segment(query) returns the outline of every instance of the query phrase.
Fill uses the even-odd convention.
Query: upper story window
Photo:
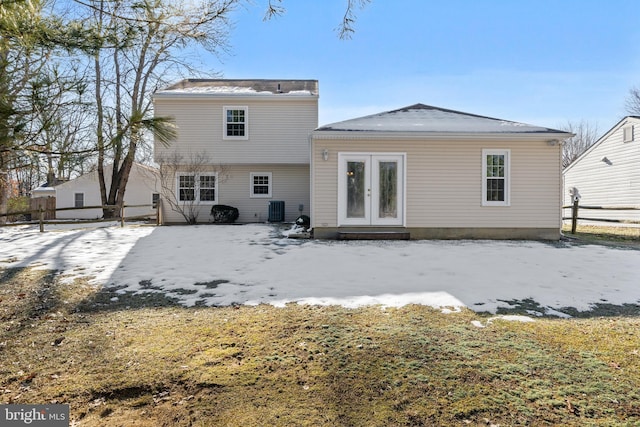
[[[217,174],[213,173],[203,174],[185,174],[177,174],[177,192],[178,200],[182,202],[203,202],[216,203],[216,188]]]
[[[630,142],[634,141],[634,127],[633,125],[629,125],[624,127],[623,128],[623,142]]]
[[[260,172],[251,172],[250,175],[250,197],[255,198],[267,198],[272,197],[272,174],[269,172],[264,173]]]
[[[483,159],[482,160],[483,176],[482,189],[483,195],[482,206],[510,206],[510,150],[487,149],[483,149],[482,152]]]
[[[248,140],[248,107],[244,106],[226,106],[223,108],[224,114],[223,121],[224,119],[223,139],[233,139]]]

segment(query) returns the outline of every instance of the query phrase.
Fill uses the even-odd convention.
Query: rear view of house
[[[591,147],[566,168],[563,173],[564,183],[563,197],[565,205],[571,205],[573,194],[576,190],[580,197],[579,204],[586,206],[613,207],[640,207],[640,117],[629,116],[624,118],[606,133]],[[582,210],[579,217],[640,221],[640,210]]]
[[[400,109],[323,126],[314,131],[312,138],[312,224],[315,238],[346,238],[370,235],[399,236],[412,239],[433,238],[559,239],[561,224],[561,142],[572,134],[552,129],[419,104]]]
[[[194,80],[189,78],[154,94],[155,117],[171,117],[177,128],[177,139],[167,147],[156,140],[154,152],[156,162],[160,165],[164,219],[168,223],[191,222],[209,222],[212,205],[231,205],[239,210],[239,222],[262,222],[270,220],[293,221],[300,214],[309,214],[309,134],[318,126],[318,82],[314,80]]]

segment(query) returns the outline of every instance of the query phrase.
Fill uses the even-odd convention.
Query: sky
[[[345,10],[347,0],[283,0],[285,14],[266,22],[262,20],[267,6],[266,0],[255,0],[253,6],[242,7],[231,15],[234,25],[229,38],[229,54],[203,57],[203,68],[220,72],[223,78],[318,79],[320,88],[319,125],[340,121],[420,103],[482,115],[554,128],[584,120],[603,134],[626,115],[625,100],[631,87],[640,86],[640,28],[637,17],[637,0],[520,0],[375,0],[356,12],[355,32],[350,40],[340,40],[336,32]]]
[[[265,303],[280,306],[293,302],[318,305],[340,305],[351,308],[366,305],[396,307],[408,304],[420,304],[439,308],[447,312],[455,312],[465,307],[478,311],[495,313],[499,307],[512,307],[510,301],[531,299],[540,306],[531,305],[530,318],[545,314],[567,317],[560,309],[568,306],[586,312],[596,304],[640,304],[639,250],[566,242],[548,243],[529,241],[339,241],[285,238],[286,230],[270,224],[225,225],[200,225],[181,227],[128,226],[121,228],[114,223],[103,223],[101,227],[73,225],[45,225],[45,233],[40,233],[37,224],[0,228],[0,268],[33,267],[58,271],[61,281],[85,277],[97,286],[118,287],[120,294],[113,297],[115,303],[127,292],[160,293],[176,299],[187,307],[199,303],[206,305],[255,304]]]

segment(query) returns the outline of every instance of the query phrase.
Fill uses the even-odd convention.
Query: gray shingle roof
[[[493,118],[421,104],[416,104],[403,108],[330,124],[320,127],[315,131],[375,132],[412,132],[435,133],[487,133],[491,134],[498,133],[528,134],[561,133],[567,133],[563,131],[521,123]]]

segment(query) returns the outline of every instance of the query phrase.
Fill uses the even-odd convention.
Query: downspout
[[[315,179],[314,166],[314,161],[313,153],[314,155],[313,144],[313,138],[312,133],[309,133],[307,139],[308,137],[308,142],[310,169],[310,186],[309,193],[310,197],[309,202],[310,229],[313,232],[315,222],[314,207],[314,183]]]
[[[563,161],[563,146],[566,140],[559,140],[558,147],[559,152],[558,155],[558,168],[560,175],[559,183],[560,187],[559,194],[559,203],[560,207],[559,212],[559,234],[562,238],[563,218],[563,208],[562,208],[564,200],[564,184]]]

